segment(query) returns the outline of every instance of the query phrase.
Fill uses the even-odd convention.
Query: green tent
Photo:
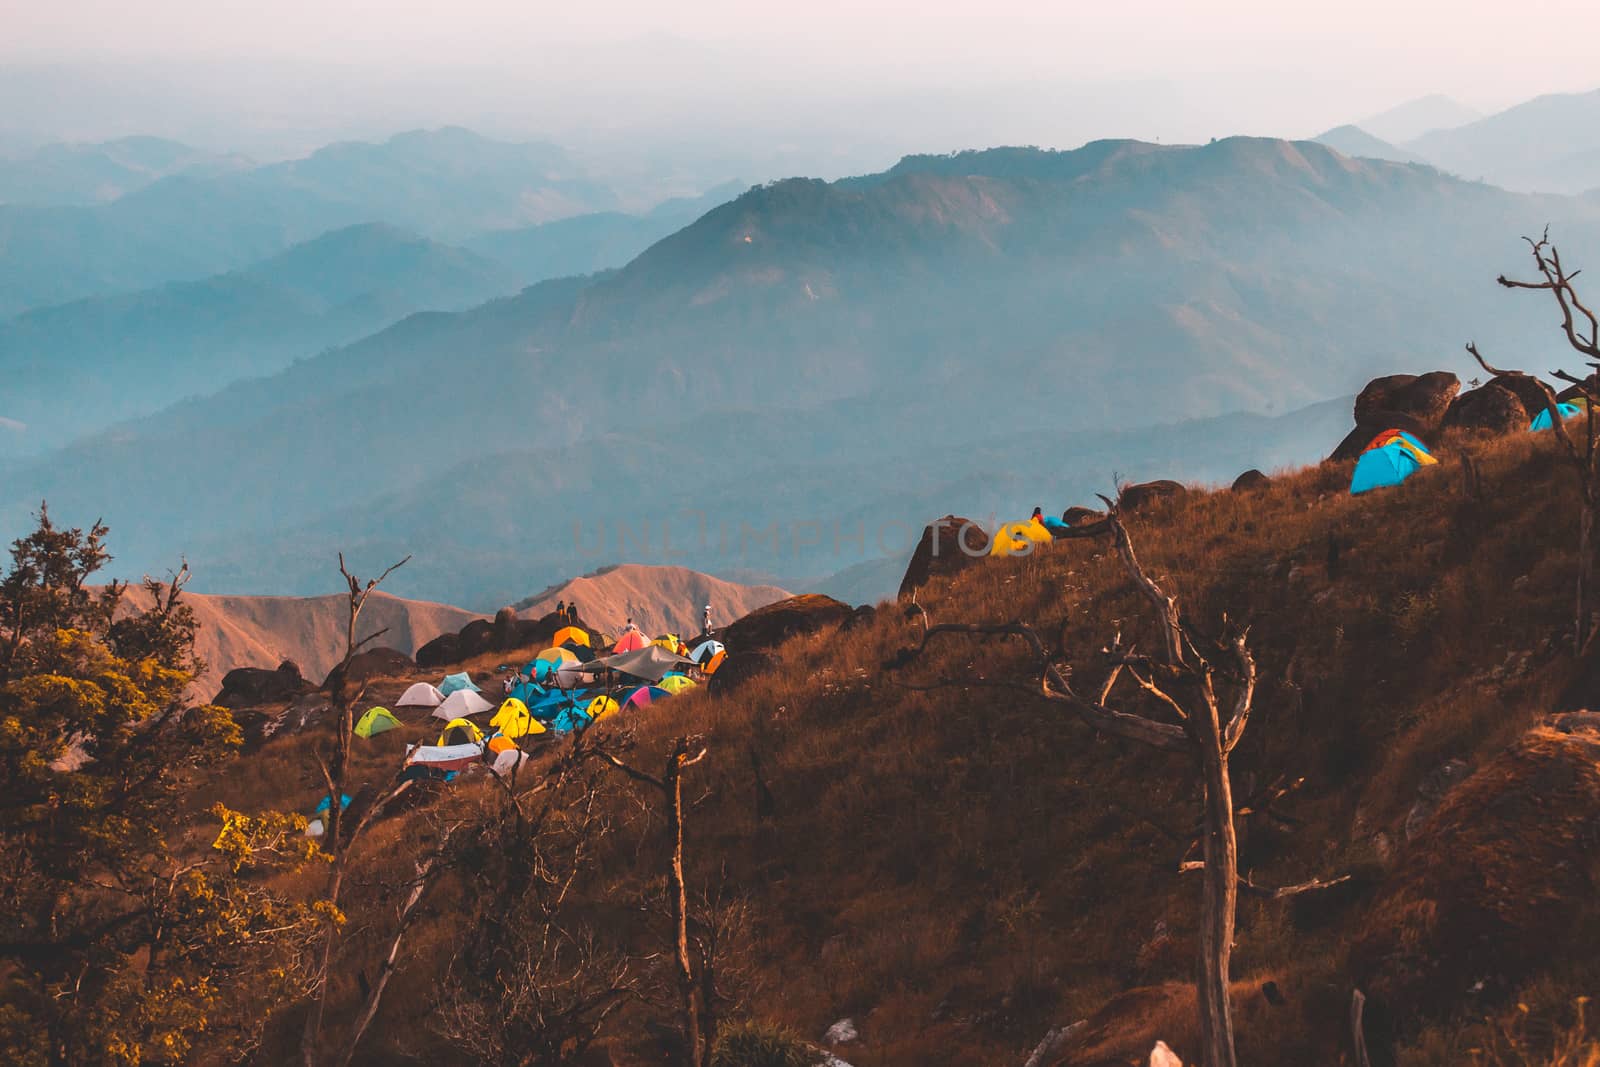
[[[354,733],[360,737],[367,738],[399,727],[402,723],[385,707],[371,707],[354,726]]]

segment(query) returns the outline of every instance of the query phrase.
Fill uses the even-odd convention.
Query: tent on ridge
[[[448,722],[439,735],[437,746],[447,747],[471,743],[481,745],[484,739],[483,731],[475,724],[464,718],[456,718]]]
[[[525,702],[513,695],[504,700],[488,723],[491,728],[503,728],[503,723],[518,715],[529,715],[529,710]]]
[[[483,742],[470,740],[464,743],[451,745],[413,746],[408,749],[406,768],[421,766],[429,772],[425,777],[450,780],[450,772],[458,772],[482,761],[484,750]],[[402,779],[425,776],[403,774]]]
[[[725,652],[725,645],[715,640],[706,640],[697,645],[688,657],[698,664],[702,664],[715,654]]]
[[[570,642],[587,647],[591,644],[590,636],[587,631],[575,626],[567,626],[556,631],[551,640],[551,645],[558,647]]]
[[[668,671],[692,665],[692,661],[655,645],[647,645],[637,650],[601,658],[588,665],[591,669],[603,668],[634,677],[653,683],[660,681]]]
[[[590,646],[569,642],[559,646],[565,651],[569,652],[579,662],[587,662],[593,660],[599,654]]]
[[[518,739],[526,736],[544,734],[548,728],[524,706],[505,715],[497,714],[497,725],[502,735],[511,739]],[[506,711],[503,705],[502,712]]]
[[[357,737],[367,738],[399,727],[401,723],[387,708],[376,706],[369,709],[356,724],[353,731]]]
[[[418,682],[409,687],[395,703],[400,707],[413,706],[436,707],[445,699],[445,695],[437,688],[427,682]]]
[[[1553,425],[1549,408],[1545,406],[1533,418],[1530,423],[1530,431],[1542,431],[1551,429]],[[1556,407],[1563,421],[1583,413],[1583,409],[1578,404],[1569,402],[1560,402]]]
[[[649,642],[641,631],[635,629],[624,632],[617,640],[612,649],[613,654],[632,652],[645,648]]]
[[[654,701],[667,699],[673,694],[663,687],[651,686],[641,686],[628,695],[622,703],[623,708],[634,706],[642,708],[650,706]]]
[[[583,710],[590,721],[598,721],[618,711],[619,706],[616,700],[606,695],[595,696]]]
[[[673,675],[662,678],[657,687],[669,694],[676,695],[690,689],[694,688],[696,684],[692,679],[682,675]]]
[[[433,717],[447,720],[480,714],[494,710],[494,706],[476,692],[467,690],[459,690],[450,694],[433,712]]]
[[[1432,456],[1426,444],[1410,433],[1399,429],[1389,429],[1374,438],[1363,452],[1393,445],[1401,447],[1410,453],[1422,465],[1429,465],[1437,462]]]
[[[687,656],[690,652],[677,634],[667,633],[655,639],[651,644],[665,649],[678,655]]]
[[[1052,515],[1047,515],[1042,517],[1039,521],[1053,537],[1070,529],[1069,525],[1061,519]]]
[[[1033,543],[1030,538],[1014,536],[1011,526],[1005,526],[997,530],[992,540],[989,553],[990,557],[1008,557],[1014,555],[1025,555],[1032,551]]]
[[[535,662],[544,662],[558,670],[563,664],[579,662],[577,655],[569,649],[557,647],[552,647],[539,652],[536,657]]]
[[[1350,487],[1350,494],[1357,495],[1378,488],[1400,485],[1423,465],[1414,453],[1399,443],[1392,443],[1363,453],[1356,464]]]
[[[446,674],[438,688],[441,694],[446,697],[460,690],[469,690],[473,692],[480,692],[479,687],[474,684],[468,672],[461,672],[453,674]]]

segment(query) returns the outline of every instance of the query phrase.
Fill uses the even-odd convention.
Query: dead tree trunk
[[[1549,240],[1548,228],[1539,239],[1527,238],[1540,281],[1519,281],[1500,275],[1497,280],[1505,288],[1550,291],[1562,315],[1562,330],[1571,348],[1584,356],[1592,372],[1582,379],[1557,369],[1551,376],[1577,386],[1585,400],[1584,440],[1581,447],[1571,439],[1558,409],[1555,391],[1546,383],[1522,371],[1500,371],[1490,365],[1471,342],[1466,348],[1489,374],[1527,379],[1535,383],[1545,395],[1553,430],[1579,480],[1580,508],[1574,606],[1574,652],[1581,656],[1594,636],[1590,621],[1593,590],[1595,512],[1600,509],[1600,447],[1597,443],[1594,406],[1600,399],[1595,383],[1600,379],[1600,317],[1586,305],[1572,282],[1579,272],[1565,269],[1557,248]]]
[[[1099,532],[1109,534],[1129,576],[1150,605],[1159,633],[1159,651],[1153,656],[1139,655],[1115,642],[1106,650],[1109,672],[1095,698],[1077,693],[1033,629],[1021,621],[997,625],[949,624],[929,627],[920,646],[902,653],[892,666],[902,666],[919,656],[933,639],[951,634],[1021,637],[1033,648],[1041,675],[1037,684],[1022,687],[1049,700],[1062,702],[1095,729],[1165,750],[1187,752],[1197,765],[1203,784],[1202,810],[1203,896],[1196,979],[1204,1067],[1236,1067],[1230,997],[1230,963],[1238,888],[1237,849],[1229,760],[1248,723],[1255,693],[1256,667],[1247,645],[1247,630],[1231,628],[1224,617],[1224,635],[1216,641],[1201,636],[1182,620],[1176,598],[1168,593],[1143,569],[1114,503],[1107,499],[1108,516]],[[1170,711],[1177,722],[1108,707],[1107,702],[1124,673],[1158,706]],[[1232,689],[1227,701],[1218,690],[1219,678]],[[961,685],[961,679],[944,679],[936,686]]]
[[[710,1007],[701,1003],[700,989],[690,951],[688,904],[684,864],[684,809],[682,797],[682,771],[706,758],[707,750],[703,745],[692,757],[689,750],[698,743],[698,739],[684,737],[675,740],[664,771],[659,777],[635,769],[602,748],[594,748],[593,752],[632,778],[659,791],[667,802],[668,825],[673,840],[667,881],[674,938],[674,972],[679,995],[688,1067],[702,1067],[708,1057],[702,1016]]]
[[[384,579],[410,559],[409,555],[364,584],[347,569],[341,552],[338,565],[348,587],[346,646],[330,696],[336,733],[332,765],[318,757],[330,800],[323,839],[331,851],[331,864],[323,898],[332,912],[338,909],[349,851],[364,828],[390,798],[379,801],[366,811],[350,834],[345,835],[342,804],[348,773],[353,727],[353,703],[359,696],[350,694],[349,667],[359,649],[387,631],[382,629],[359,641],[355,638],[359,617],[369,596]],[[302,1067],[314,1067],[329,994],[329,980],[340,927],[331,915],[324,922],[324,931],[316,975],[314,1000],[307,1015],[301,1043]]]

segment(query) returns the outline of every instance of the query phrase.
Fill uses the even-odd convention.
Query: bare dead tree
[[[708,751],[698,737],[680,737],[673,740],[662,774],[656,775],[639,770],[625,762],[598,743],[586,751],[620,770],[634,781],[648,786],[662,795],[667,805],[667,819],[672,845],[667,881],[673,922],[675,967],[684,1031],[687,1061],[691,1067],[703,1067],[715,1038],[714,1027],[705,1025],[711,1005],[704,1003],[690,949],[688,896],[684,870],[684,834],[685,812],[682,794],[683,771],[705,759]]]
[[[595,876],[596,859],[613,831],[599,787],[600,768],[571,757],[557,762],[540,784],[519,794],[509,788],[495,793],[500,802],[455,837],[449,863],[469,879],[467,933],[441,982],[441,1005],[432,1025],[477,1062],[498,1067],[551,1067],[572,1062],[599,1037],[607,1022],[637,993],[632,960],[624,951],[604,943],[585,913],[592,903],[586,896],[584,881]],[[543,804],[532,803],[542,792]]]
[[[1553,378],[1573,384],[1585,397],[1584,441],[1575,443],[1558,410],[1557,394],[1548,383],[1523,371],[1498,369],[1490,365],[1473,342],[1466,349],[1489,374],[1531,381],[1544,393],[1553,431],[1579,483],[1580,499],[1579,531],[1574,596],[1574,652],[1581,656],[1592,639],[1589,606],[1592,599],[1596,514],[1600,507],[1600,445],[1597,441],[1594,406],[1600,395],[1595,387],[1600,378],[1600,317],[1585,304],[1573,283],[1581,272],[1566,270],[1557,248],[1549,239],[1548,227],[1539,239],[1526,237],[1540,279],[1536,281],[1515,280],[1500,274],[1498,284],[1510,289],[1547,291],[1555,298],[1562,316],[1562,330],[1570,346],[1588,362],[1592,372],[1582,379],[1559,369],[1552,372]]]
[[[388,576],[411,559],[409,555],[364,583],[347,568],[341,552],[338,566],[348,588],[345,650],[330,694],[335,734],[332,763],[319,755],[318,760],[329,798],[324,837],[331,861],[323,899],[331,914],[325,920],[321,958],[316,974],[316,994],[302,1033],[301,1057],[304,1067],[314,1067],[329,993],[329,975],[341,928],[336,916],[351,849],[372,820],[408,783],[398,786],[362,812],[355,826],[346,834],[342,801],[347,783],[353,731],[353,705],[361,694],[350,692],[349,667],[361,648],[386,632],[387,627],[357,641],[358,618],[371,594]]]
[[[396,925],[386,954],[380,965],[376,981],[366,990],[363,1007],[340,1061],[343,1067],[350,1065],[364,1035],[377,1013],[388,983],[394,972],[403,940],[410,927],[418,908],[442,867],[441,861],[456,826],[445,829],[436,847],[415,862],[415,877],[399,910]]]
[[[1203,786],[1200,838],[1203,860],[1187,868],[1202,872],[1203,890],[1197,983],[1204,1067],[1236,1067],[1229,988],[1230,962],[1239,889],[1281,897],[1326,887],[1344,879],[1268,890],[1239,877],[1230,758],[1244,734],[1253,707],[1257,678],[1256,665],[1247,643],[1248,629],[1233,626],[1224,615],[1220,637],[1204,636],[1181,616],[1177,601],[1142,567],[1115,503],[1105,498],[1109,514],[1096,528],[1110,537],[1124,568],[1152,612],[1158,632],[1158,652],[1148,656],[1122,645],[1120,634],[1104,651],[1109,671],[1093,697],[1077,690],[1031,626],[1019,621],[996,624],[941,624],[930,627],[919,646],[903,651],[889,667],[904,667],[921,655],[933,640],[947,636],[1018,638],[1027,644],[1038,668],[1037,682],[989,681],[982,684],[1016,687],[1068,708],[1092,728],[1165,751],[1184,752],[1196,762]],[[1162,717],[1125,711],[1108,703],[1123,676],[1167,715]],[[949,678],[921,688],[972,685],[972,679]],[[1290,790],[1275,784],[1261,801],[1267,805]]]

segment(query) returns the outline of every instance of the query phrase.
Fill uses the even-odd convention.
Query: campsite
[[[1,25],[0,217],[0,1067],[1600,1067],[1600,285],[1600,5],[1191,4],[527,4],[13,2]]]

